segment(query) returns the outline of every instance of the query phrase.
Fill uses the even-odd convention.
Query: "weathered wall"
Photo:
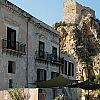
[[[26,82],[25,74],[26,70],[26,58],[25,60],[26,56],[25,55],[19,56],[4,52],[2,52],[2,39],[7,39],[7,27],[10,27],[16,30],[16,40],[25,44],[26,44],[26,21],[22,19],[24,18],[18,15],[17,14],[17,13],[8,8],[4,7],[5,6],[0,5],[0,60],[1,58],[0,63],[1,61],[0,65],[1,64],[0,68],[1,66],[0,77],[1,75],[0,82],[4,84],[1,84],[0,87],[2,89],[7,88],[9,87],[8,83],[9,85],[9,79],[12,79],[13,81],[13,86],[16,87],[18,86],[23,87],[25,86]],[[16,70],[15,74],[12,74],[8,73],[8,61],[14,61],[16,64]],[[23,70],[23,74],[22,72]]]

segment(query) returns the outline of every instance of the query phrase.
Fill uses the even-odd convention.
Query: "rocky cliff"
[[[91,14],[87,14],[87,16],[82,16],[82,17],[79,23],[78,24],[74,23],[69,23],[63,22],[55,23],[53,26],[56,30],[60,32],[61,36],[61,48],[62,52],[66,52],[71,55],[73,56],[77,63],[77,78],[81,80],[86,80],[88,77],[93,81],[95,77],[95,75],[99,73],[100,69],[100,22],[99,20],[94,18]],[[89,72],[89,77],[88,75]]]

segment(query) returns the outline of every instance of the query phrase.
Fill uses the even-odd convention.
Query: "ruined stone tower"
[[[68,1],[64,2],[64,9],[63,13],[64,11],[63,15],[63,19],[61,19],[67,23],[79,23],[81,19],[82,16],[88,16],[86,15],[90,13],[94,18],[95,16],[95,11],[88,7],[83,6],[74,0],[66,0]]]

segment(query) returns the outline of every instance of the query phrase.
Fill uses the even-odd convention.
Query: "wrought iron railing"
[[[54,57],[53,54],[51,54],[47,52],[42,52],[43,54],[42,58],[39,54],[40,52],[41,51],[37,51],[36,50],[35,55],[36,60],[41,60],[47,62],[49,62],[53,64],[57,64],[60,65],[58,64],[63,65],[64,63],[64,58],[62,57],[56,56],[58,57]]]
[[[18,54],[25,54],[26,53],[25,50],[26,44],[24,44],[18,41],[14,42],[10,42],[14,45],[16,46],[10,46],[12,45],[9,46],[7,42],[8,42],[7,39],[2,39],[2,50],[8,52],[6,51],[12,52]]]

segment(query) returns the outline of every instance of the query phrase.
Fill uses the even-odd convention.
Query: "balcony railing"
[[[2,51],[9,52],[15,54],[25,55],[26,54],[25,50],[26,44],[24,44],[20,42],[16,41],[17,42],[11,42],[10,46],[9,45],[7,42],[9,42],[5,39],[2,39]],[[12,43],[13,45],[12,47],[11,45]]]
[[[47,52],[43,52],[43,56],[42,57],[38,54],[41,52],[37,51],[36,50],[35,55],[36,60],[47,62],[50,62],[51,64],[62,65],[63,67],[64,62],[64,58],[62,57],[58,57],[60,56],[55,57],[51,54]]]

